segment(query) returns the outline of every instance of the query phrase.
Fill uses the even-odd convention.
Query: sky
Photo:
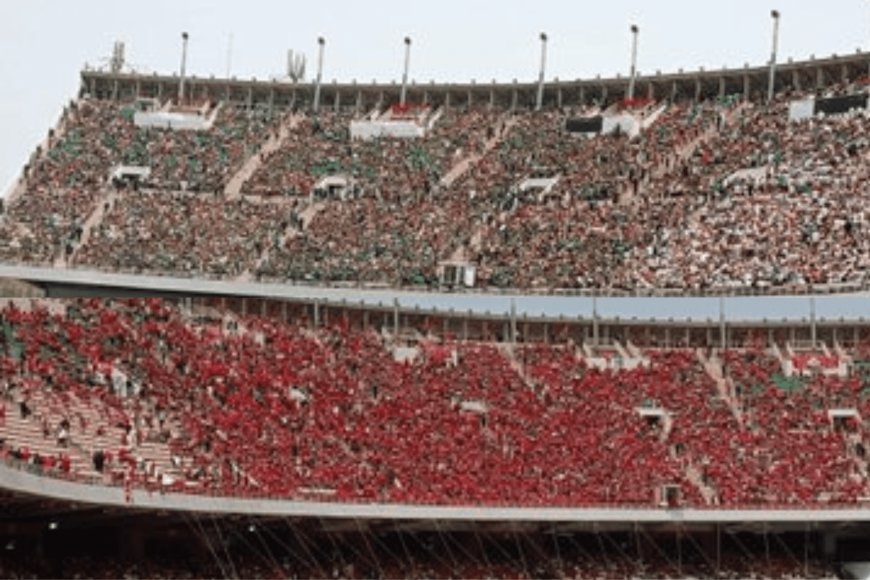
[[[287,49],[308,54],[310,77],[314,67],[317,36],[327,38],[324,79],[390,82],[401,77],[404,36],[412,37],[411,77],[419,82],[476,80],[482,82],[536,79],[539,65],[539,32],[549,34],[547,78],[575,79],[628,73],[631,23],[640,26],[638,65],[640,73],[664,72],[764,64],[771,51],[771,8],[781,11],[780,58],[805,59],[870,49],[870,3],[866,0],[731,0],[712,2],[681,0],[610,0],[601,3],[576,0],[441,0],[433,2],[386,0],[279,1],[161,0],[134,3],[124,0],[0,0],[0,195],[5,193],[46,131],[55,124],[64,105],[76,95],[82,65],[104,66],[116,39],[126,43],[127,62],[139,72],[173,73],[179,69],[182,30],[190,34],[188,72],[200,76],[224,76],[229,68],[232,76],[265,79],[284,74]]]

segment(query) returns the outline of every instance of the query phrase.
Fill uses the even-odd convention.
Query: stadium
[[[860,53],[777,63],[713,70],[630,75],[565,81],[544,81],[545,34],[539,82],[417,84],[406,78],[399,84],[309,81],[185,75],[130,73],[119,44],[108,67],[82,69],[78,93],[61,112],[3,200],[0,233],[0,577],[624,578],[870,578],[870,423],[870,323],[865,317],[870,267],[867,230],[870,189],[870,55]]]

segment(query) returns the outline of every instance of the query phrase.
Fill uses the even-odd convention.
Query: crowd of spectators
[[[855,283],[865,281],[869,253],[864,237],[866,197],[870,191],[870,172],[867,161],[870,142],[866,136],[868,117],[866,111],[824,118],[788,121],[787,98],[769,106],[746,104],[739,121],[728,125],[696,150],[688,166],[697,182],[696,195],[703,195],[702,200],[690,200],[686,226],[670,229],[653,250],[628,263],[631,268],[652,270],[657,286],[680,287],[705,286],[733,287]]]
[[[684,226],[681,218],[692,211],[679,200],[661,199],[656,186],[677,164],[682,151],[718,123],[734,106],[733,100],[693,106],[674,105],[655,112],[647,110],[649,127],[635,138],[620,134],[584,139],[567,135],[561,125],[563,119],[557,115],[540,124],[533,115],[528,121],[539,136],[530,140],[522,123],[516,127],[520,134],[511,134],[502,150],[491,160],[490,173],[501,176],[496,208],[483,208],[485,226],[479,261],[481,283],[497,287],[538,288],[611,288],[630,289],[660,287],[657,280],[650,280],[644,271],[629,263],[631,256],[655,245],[657,238]],[[512,176],[542,173],[560,179],[550,191],[523,195]],[[548,157],[542,160],[537,151],[547,151]],[[486,159],[477,168],[488,167]]]
[[[113,161],[113,152],[106,147],[101,137],[125,133],[125,123],[113,104],[76,101],[65,108],[58,127],[50,131],[45,147],[39,147],[23,170],[26,191],[15,199],[6,201],[5,215],[0,226],[0,256],[6,261],[50,262],[64,251],[67,244],[81,235],[80,228],[98,203],[101,188],[106,181]]]
[[[800,95],[784,92],[771,104],[725,98],[697,103],[650,102],[623,111],[595,109],[517,112],[494,109],[438,109],[423,116],[434,123],[423,138],[351,139],[352,113],[338,112],[280,117],[221,104],[211,110],[215,124],[207,131],[135,128],[130,106],[85,99],[70,106],[45,152],[38,151],[25,173],[26,192],[12,201],[0,226],[0,259],[46,263],[67,257],[66,263],[104,269],[234,278],[246,273],[263,279],[425,286],[436,285],[439,263],[460,259],[478,266],[477,286],[528,289],[702,290],[864,284],[870,256],[864,234],[869,179],[867,110],[790,121],[788,104]],[[565,121],[574,117],[632,113],[641,130],[588,137],[569,133]],[[109,171],[119,163],[148,165],[153,174],[140,191],[126,189],[107,196]],[[252,175],[241,186],[243,200],[190,192],[220,192],[248,159]]]
[[[336,113],[304,118],[287,137],[280,148],[270,153],[260,153],[261,165],[257,171],[244,185],[243,191],[249,194],[271,196],[291,196],[306,197],[310,195],[317,180],[322,176],[345,171],[352,174],[354,169],[349,160],[350,154],[349,123],[354,116]]]
[[[170,273],[183,276],[204,276],[234,278],[253,269],[266,249],[279,243],[283,231],[289,226],[294,213],[284,204],[243,198],[216,202],[213,198],[189,193],[137,192],[107,201],[106,217],[91,232],[90,238],[80,248],[74,259],[74,264],[110,270],[143,273]]]
[[[471,234],[467,223],[461,220],[470,213],[468,203],[464,200],[441,195],[411,198],[390,203],[381,203],[371,197],[325,205],[308,227],[275,246],[256,271],[259,278],[273,280],[297,280],[322,283],[353,282],[399,286],[434,286],[438,284],[438,265],[450,258],[456,248],[467,244]]]
[[[275,246],[255,272],[263,279],[317,282],[359,282],[376,284],[430,286],[437,284],[437,267],[470,239],[472,227],[468,220],[471,213],[466,199],[443,190],[441,182],[452,167],[482,153],[486,143],[501,130],[498,113],[475,109],[468,111],[453,110],[429,113],[436,117],[432,128],[421,140],[399,139],[383,137],[371,140],[351,139],[349,128],[352,116],[328,113],[305,121],[283,146],[270,155],[248,183],[247,192],[268,195],[313,196],[324,208],[315,214],[308,227]],[[339,201],[315,190],[318,180],[326,176],[341,176],[348,183]]]
[[[420,139],[380,137],[372,139],[352,138],[350,128],[355,114],[326,112],[304,118],[278,149],[262,156],[261,165],[244,187],[243,192],[259,195],[310,196],[321,177],[340,176],[348,180],[353,197],[368,196],[387,203],[405,198],[429,193],[455,164],[468,156],[482,151],[486,140],[494,136],[500,113],[482,109],[462,110],[451,109],[422,115],[424,124],[435,123]]]
[[[56,454],[42,455],[37,452],[32,452],[29,447],[25,446],[10,445],[0,438],[0,459],[4,460],[8,459],[13,460],[21,464],[32,466],[40,473],[54,473],[65,476],[70,474],[72,467],[70,458],[67,454],[60,452]]]
[[[210,129],[203,131],[179,131],[168,129],[137,127],[133,120],[135,106],[89,99],[72,102],[65,108],[59,126],[50,131],[45,147],[38,148],[23,172],[24,193],[9,201],[0,228],[0,256],[4,261],[44,263],[67,256],[81,239],[83,225],[113,187],[111,175],[118,166],[127,165],[148,168],[151,176],[137,182],[137,187],[162,191],[221,192],[230,178],[259,147],[273,129],[275,120],[264,111],[250,111],[229,105],[220,105],[210,111],[215,120]]]
[[[211,107],[205,106],[202,115],[213,119],[211,127],[203,131],[148,128],[130,130],[129,120],[126,126],[128,134],[107,133],[103,140],[114,152],[119,152],[124,165],[149,167],[152,173],[141,185],[156,190],[204,192],[209,193],[222,192],[231,178],[247,159],[256,154],[268,137],[276,132],[279,117],[265,110],[252,110],[224,104]],[[131,109],[121,107],[121,115],[129,119]]]
[[[7,307],[3,312],[3,381],[16,389],[9,405],[24,402],[43,414],[46,407],[100,409],[106,424],[87,424],[83,417],[53,415],[67,431],[62,452],[87,432],[109,431],[117,441],[103,449],[128,485],[162,484],[183,491],[320,500],[428,504],[548,506],[634,505],[805,506],[856,504],[867,498],[867,468],[862,418],[869,415],[866,377],[811,374],[788,375],[782,362],[763,350],[722,352],[722,373],[735,384],[730,398],[691,350],[649,350],[642,365],[595,365],[574,345],[525,345],[512,353],[492,343],[468,343],[430,337],[417,341],[413,359],[396,359],[392,340],[373,331],[352,330],[342,321],[320,328],[252,316],[238,318],[226,312],[195,313],[157,300],[109,302],[92,300],[66,303],[65,312]],[[171,465],[155,466],[136,457],[140,441],[162,441],[172,453]],[[831,420],[829,410],[854,408],[857,418],[843,425]]]

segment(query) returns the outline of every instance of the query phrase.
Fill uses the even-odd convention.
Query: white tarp
[[[144,166],[136,166],[120,165],[113,169],[110,175],[110,180],[121,180],[127,178],[137,178],[142,181],[147,181],[151,174],[151,168]]]
[[[393,353],[394,361],[398,363],[413,362],[419,356],[420,350],[415,347],[404,347],[400,346],[394,348]]]
[[[668,414],[664,409],[655,407],[636,407],[635,409],[638,414],[642,417],[663,418]]]
[[[752,180],[756,184],[762,183],[766,178],[768,170],[768,166],[761,166],[763,167],[750,168],[738,170],[726,177],[722,184],[727,185],[737,180],[744,181]]]
[[[337,194],[343,200],[348,189],[352,184],[352,180],[346,176],[340,175],[329,175],[322,178],[316,182],[312,193],[319,192],[332,196]]]
[[[813,117],[815,108],[815,100],[811,98],[807,99],[792,101],[789,106],[789,120],[793,122],[811,118]]]
[[[559,181],[559,177],[554,177],[550,178],[530,178],[523,180],[519,185],[520,192],[525,192],[534,189],[539,189],[546,193],[550,191]]]
[[[460,403],[460,408],[462,411],[479,414],[485,414],[488,412],[489,408],[486,402],[477,400],[467,400]]]
[[[618,130],[622,133],[626,134],[630,137],[636,137],[640,132],[640,123],[633,115],[625,113],[611,116],[605,116],[603,119],[602,134],[610,134]]]
[[[182,130],[202,131],[210,129],[213,123],[214,119],[195,113],[185,113],[162,111],[151,111],[149,112],[136,112],[134,115],[134,123],[137,127]]]
[[[649,367],[649,360],[644,358],[632,357],[628,358],[618,357],[606,358],[608,357],[591,357],[586,360],[588,367],[599,370],[633,370],[640,367]]]
[[[425,136],[426,129],[412,121],[404,120],[399,120],[393,121],[387,120],[383,121],[379,120],[357,120],[351,121],[350,128],[351,138],[367,140],[382,137],[405,138],[421,138]]]
[[[468,265],[463,270],[463,282],[466,287],[471,288],[475,286],[476,280],[476,266]]]
[[[298,402],[308,402],[309,396],[306,392],[300,389],[292,387],[288,390],[288,394],[291,399]]]
[[[859,414],[857,410],[853,408],[849,408],[845,409],[829,409],[828,413],[830,420],[837,419],[853,418],[857,419],[859,418]]]

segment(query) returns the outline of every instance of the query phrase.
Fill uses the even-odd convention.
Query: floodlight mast
[[[635,89],[637,72],[636,71],[638,46],[638,41],[639,29],[637,25],[632,25],[630,29],[632,36],[632,42],[630,68],[629,81],[627,96],[628,100],[633,100],[635,95]]]
[[[186,66],[189,36],[187,32],[182,32],[182,55],[180,73],[180,79],[178,96],[180,104],[184,102],[185,98],[186,70]]]
[[[541,47],[541,54],[539,76],[536,105],[536,111],[541,111],[543,104],[543,98],[545,79],[546,60],[547,52],[547,45],[548,37],[546,33],[542,32],[540,33]]]
[[[404,107],[406,105],[408,77],[409,72],[410,58],[411,38],[407,36],[404,39],[405,48],[404,67],[402,79],[402,84],[400,98],[400,105]]]
[[[772,10],[770,14],[773,21],[772,48],[769,70],[769,76],[767,100],[768,104],[772,102],[774,98],[777,60],[778,44],[779,30],[780,12],[777,10]]]
[[[323,37],[319,37],[318,40],[319,49],[318,58],[317,74],[316,79],[314,100],[313,107],[314,113],[318,113],[320,106],[321,89],[322,81],[322,71],[324,58],[325,40]]]

